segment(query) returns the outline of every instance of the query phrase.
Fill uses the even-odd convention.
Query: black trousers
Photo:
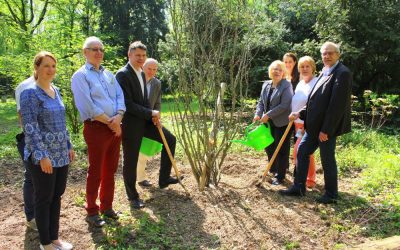
[[[48,174],[44,173],[39,165],[34,165],[30,162],[29,167],[32,177],[35,194],[35,218],[39,234],[40,242],[43,246],[49,244],[54,240],[58,239],[61,202],[61,197],[65,191],[68,172],[68,165],[61,167],[53,168],[53,174]]]
[[[122,134],[123,156],[124,161],[123,164],[123,175],[126,192],[129,200],[139,199],[139,195],[136,189],[137,169],[137,165],[140,147],[143,136],[144,137],[163,143],[157,127],[153,124],[148,122],[140,124],[135,123],[129,122],[123,122],[122,127],[123,136]],[[164,146],[161,153],[161,163],[159,177],[159,184],[163,184],[167,182],[168,178],[170,177],[172,164]],[[175,154],[176,140],[175,136],[164,127],[162,129],[172,154],[173,155]]]
[[[32,181],[32,177],[29,168],[29,164],[31,164],[27,161],[24,161],[24,157],[25,137],[23,131],[22,133],[16,135],[17,144],[17,148],[23,162],[24,168],[25,169],[24,174],[23,188],[24,210],[25,214],[27,221],[28,221],[32,220],[35,216],[34,215],[34,189]]]
[[[287,168],[288,169],[289,165],[290,143],[290,136],[288,135],[285,139],[277,156],[269,172],[276,174],[276,178],[281,181],[285,179],[286,173]],[[274,126],[271,121],[270,126],[272,135],[274,139],[273,143],[265,149],[269,160],[271,160],[274,153],[288,125],[282,127],[278,127]]]

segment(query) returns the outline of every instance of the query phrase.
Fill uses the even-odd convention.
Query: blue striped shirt
[[[118,110],[126,111],[123,93],[119,84],[112,73],[106,70],[101,65],[98,71],[91,64],[87,63],[80,68],[80,69],[76,71],[72,77],[71,89],[73,93],[76,106],[80,114],[81,121],[89,120],[93,120],[97,116],[104,114],[110,117],[116,115]]]
[[[69,154],[69,150],[71,146],[69,134],[66,128],[66,123],[65,108],[60,95],[57,89],[53,87],[55,94],[54,98],[50,97],[45,91],[35,84],[22,92],[20,97],[21,109],[20,109],[26,145],[24,151],[24,160],[28,160],[30,156],[35,165],[39,165],[39,161],[44,158],[49,158],[53,167],[62,167],[70,163]]]

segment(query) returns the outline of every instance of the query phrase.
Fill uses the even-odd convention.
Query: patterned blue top
[[[60,95],[57,89],[53,87],[55,94],[55,98],[50,97],[45,91],[35,84],[31,87],[23,91],[20,98],[21,108],[20,110],[21,114],[23,128],[25,135],[25,141],[26,145],[24,151],[24,160],[28,160],[29,156],[31,156],[34,164],[39,166],[39,161],[44,158],[48,157],[51,161],[53,167],[61,167],[69,164],[69,149],[71,149],[71,145],[68,132],[66,128],[65,108]]]
[[[80,117],[82,121],[88,120],[105,113],[109,117],[116,115],[118,110],[126,111],[124,96],[121,87],[113,74],[102,66],[101,65],[98,72],[90,63],[86,63],[82,67],[75,72],[71,80],[71,88],[73,93],[76,106],[80,114]]]

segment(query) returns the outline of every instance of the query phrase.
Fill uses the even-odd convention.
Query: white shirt
[[[325,66],[322,71],[323,75],[325,76],[329,76],[338,64],[339,63],[339,59],[334,65],[331,66],[333,67],[329,67]]]
[[[142,95],[145,99],[144,94],[144,88],[145,84],[143,80],[142,74],[142,70],[140,67],[139,70],[136,70],[134,66],[129,62],[129,63],[135,72],[139,80],[141,86],[142,94]]]
[[[17,108],[17,112],[21,111],[20,110],[20,96],[23,91],[35,85],[35,81],[34,76],[32,76],[28,78],[20,83],[19,84],[16,88],[15,91],[15,97]]]
[[[305,106],[307,102],[308,98],[308,97],[316,83],[318,78],[314,77],[311,81],[307,83],[303,80],[300,81],[296,87],[294,96],[292,98],[292,112],[297,112]],[[305,123],[299,118],[294,122],[301,123]]]

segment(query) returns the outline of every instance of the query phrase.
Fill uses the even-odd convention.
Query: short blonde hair
[[[312,69],[312,73],[315,74],[316,70],[316,64],[313,58],[309,56],[304,56],[300,58],[298,62],[298,69],[300,72],[300,67],[305,63],[309,63],[311,65]]]
[[[37,74],[35,67],[39,67],[40,66],[42,62],[45,57],[49,57],[50,58],[57,64],[57,61],[55,57],[51,52],[45,51],[41,51],[35,55],[34,60],[34,77],[36,81],[38,77]]]
[[[274,61],[270,64],[268,68],[268,72],[269,78],[273,79],[272,78],[272,70],[275,66],[279,66],[282,70],[283,72],[283,78],[286,78],[287,76],[287,70],[285,64],[285,63],[280,60],[276,60]]]

